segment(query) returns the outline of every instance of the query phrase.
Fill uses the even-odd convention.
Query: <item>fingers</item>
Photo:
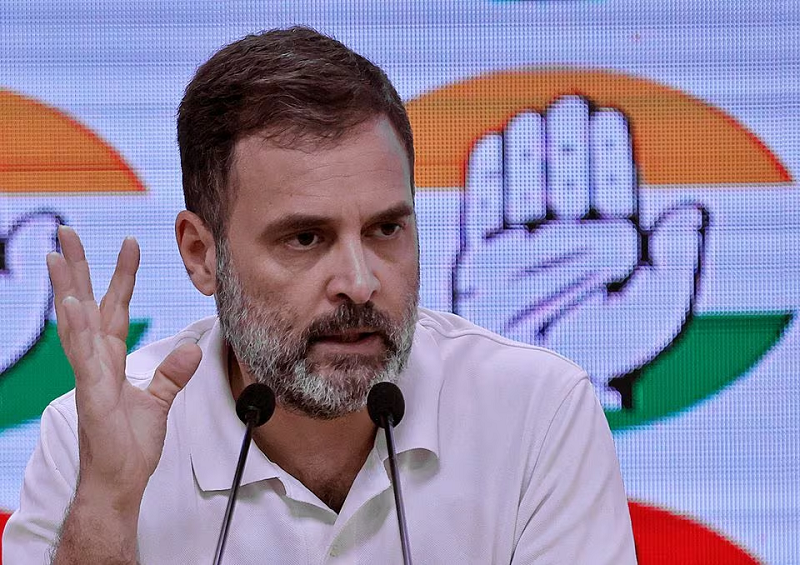
[[[62,255],[66,261],[66,269],[69,274],[69,283],[65,293],[76,298],[80,301],[94,301],[94,297],[88,264],[82,244],[76,232],[68,226],[61,225],[58,229],[58,236],[61,247]]]
[[[464,238],[467,245],[475,245],[508,226],[519,226],[544,220],[548,212],[558,219],[574,220],[586,217],[592,207],[604,218],[630,218],[637,212],[638,188],[630,134],[627,119],[621,112],[611,108],[592,110],[587,100],[577,96],[565,96],[553,103],[544,116],[534,111],[523,111],[510,120],[502,134],[488,134],[477,141],[469,157],[466,179],[466,192],[462,222]]]
[[[505,218],[507,223],[519,225],[544,219],[546,214],[545,166],[544,119],[537,112],[527,111],[519,114],[510,121],[504,133],[505,182]]]
[[[105,333],[115,336],[122,340],[126,339],[129,326],[129,307],[135,284],[136,274],[139,266],[140,256],[139,246],[134,238],[129,237],[124,240],[117,259],[117,264],[107,291],[101,302],[100,308],[101,312],[102,326]]]
[[[64,299],[69,296],[70,284],[70,276],[66,261],[60,253],[56,252],[51,252],[46,257],[48,271],[54,294],[54,304],[56,312],[58,332],[63,344],[68,333],[69,323],[65,312]],[[65,348],[68,346],[64,344]]]
[[[91,358],[94,348],[94,337],[90,327],[84,305],[73,296],[67,296],[61,303],[61,312],[59,324],[64,323],[68,330],[65,334],[69,336],[68,341],[61,342],[73,368],[73,372],[77,382],[82,375],[93,373],[85,371],[85,361]]]
[[[564,96],[551,105],[544,117],[533,111],[523,111],[510,120],[503,134],[499,147],[489,149],[481,143],[482,155],[476,155],[475,164],[493,160],[487,153],[499,151],[503,158],[502,164],[482,167],[502,176],[502,180],[488,188],[479,186],[480,176],[473,176],[468,193],[496,192],[497,202],[502,202],[504,225],[520,225],[543,220],[548,212],[557,219],[583,219],[592,208],[605,218],[631,218],[638,210],[638,187],[629,125],[624,113],[612,108],[592,109],[586,100],[578,96]]]
[[[503,227],[503,143],[502,136],[498,134],[489,134],[478,140],[469,157],[466,179],[466,191],[462,224],[467,245],[478,245],[488,234],[495,233]]]
[[[67,226],[59,226],[58,233],[62,253],[53,252],[47,255],[47,264],[54,295],[54,301],[59,330],[62,341],[68,338],[68,331],[71,326],[65,312],[63,302],[68,297],[74,297],[94,314],[97,310],[91,282],[89,266],[80,239],[75,231]],[[133,291],[140,258],[138,243],[132,238],[126,238],[123,242],[108,290],[102,301],[100,308],[100,317],[86,312],[86,323],[95,330],[101,330],[123,341],[127,338],[129,323],[129,306]]]
[[[566,96],[555,102],[549,109],[545,117],[545,124],[547,144],[547,198],[548,210],[563,219],[578,219],[588,214],[589,208],[590,157],[588,144],[589,130],[589,105],[583,98],[576,96]]]
[[[94,305],[94,301],[88,265],[82,245],[76,232],[71,227],[60,225],[57,232],[62,253],[52,252],[47,255],[46,261],[53,290],[55,307],[58,325],[58,332],[66,353],[70,348],[69,337],[71,325],[64,302],[66,298],[71,297],[80,302]],[[71,308],[72,318],[76,317],[74,304]]]
[[[605,108],[593,113],[590,119],[589,139],[590,143],[592,192],[591,196],[592,206],[603,217],[613,217],[618,218],[631,217],[637,210],[637,183],[628,121],[622,112],[609,108]]]
[[[197,369],[202,357],[201,348],[195,343],[190,342],[181,344],[166,357],[158,367],[148,388],[149,392],[168,406],[170,406],[178,392],[183,389]]]

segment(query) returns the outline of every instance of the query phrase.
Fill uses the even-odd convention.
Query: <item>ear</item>
[[[216,289],[216,251],[214,239],[210,230],[199,216],[187,210],[183,210],[178,214],[175,225],[177,244],[187,272],[195,287],[202,293],[207,296],[213,295]]]

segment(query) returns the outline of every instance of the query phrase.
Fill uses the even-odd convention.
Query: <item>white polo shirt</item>
[[[586,374],[578,366],[550,351],[508,340],[454,315],[421,309],[410,360],[398,383],[406,399],[406,415],[395,432],[413,561],[417,564],[560,564],[623,565],[636,563],[627,503],[610,431]],[[144,493],[139,522],[139,551],[141,564],[190,564],[211,562],[245,427],[236,416],[226,373],[226,351],[215,317],[196,322],[178,334],[132,353],[127,360],[127,377],[138,386],[146,387],[160,361],[183,339],[196,339],[205,353],[199,369],[171,408],[163,456]],[[255,445],[251,446],[223,561],[232,564],[400,564],[402,556],[384,438],[382,432],[337,515],[296,479],[271,462]],[[19,508],[9,520],[3,539],[3,565],[49,564],[49,552],[73,492],[78,470],[77,419],[73,392],[55,400],[43,413],[40,440],[26,471]]]

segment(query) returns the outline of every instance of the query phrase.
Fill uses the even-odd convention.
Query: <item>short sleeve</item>
[[[588,378],[582,378],[567,394],[553,417],[540,450],[532,455],[532,476],[523,494],[519,510],[518,527],[521,532],[512,561],[514,565],[532,564],[551,565],[568,563],[572,565],[636,565],[636,558],[628,506],[612,437],[604,414]]]
[[[21,564],[30,565],[47,564],[51,562],[50,553],[73,495],[78,473],[78,447],[75,429],[68,418],[51,404],[43,414],[41,421],[40,438],[26,469],[21,492],[19,508],[12,514],[3,533],[3,547],[2,563],[10,565]]]

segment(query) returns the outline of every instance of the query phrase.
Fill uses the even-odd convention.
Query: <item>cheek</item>
[[[236,262],[240,264],[238,271],[246,287],[259,296],[267,294],[277,295],[290,294],[297,288],[306,284],[309,274],[308,266],[297,268],[296,265],[288,264],[272,254],[254,247],[241,254],[241,260]]]
[[[314,272],[305,272],[289,277],[275,277],[273,273],[261,273],[261,280],[257,279],[258,273],[254,274],[252,297],[256,300],[260,308],[277,313],[295,329],[306,327],[318,313],[321,293],[319,284],[315,284]]]
[[[394,265],[392,269],[388,270],[382,283],[382,289],[384,294],[392,296],[392,301],[400,306],[405,305],[411,297],[417,297],[419,286],[419,266],[415,256],[414,258],[397,265]]]

